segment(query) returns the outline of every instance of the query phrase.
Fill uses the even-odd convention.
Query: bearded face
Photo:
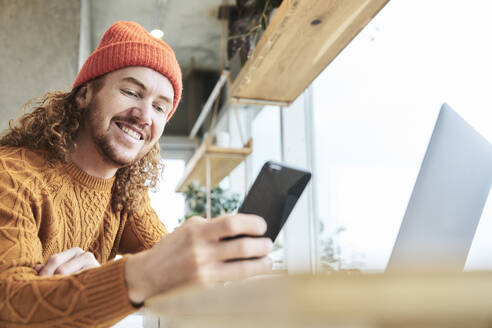
[[[87,150],[93,149],[104,163],[118,168],[130,165],[147,154],[163,133],[167,117],[172,109],[173,89],[169,80],[159,73],[148,68],[142,67],[129,67],[106,74],[101,82],[102,86],[93,92],[88,92],[86,107],[86,115],[78,143]],[[94,154],[86,154],[91,157]]]

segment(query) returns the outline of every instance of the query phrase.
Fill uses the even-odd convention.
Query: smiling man
[[[71,92],[49,92],[0,139],[0,327],[32,327],[106,327],[133,312],[148,298],[185,284],[196,283],[205,284],[243,278],[270,270],[271,262],[266,256],[273,246],[268,238],[224,239],[238,235],[262,236],[266,229],[264,219],[250,215],[225,216],[207,222],[197,216],[169,235],[149,203],[148,188],[156,185],[160,171],[159,139],[178,105],[182,92],[181,72],[172,50],[166,43],[153,37],[138,24],[131,22],[117,22],[108,29],[94,53],[89,57],[78,74]],[[124,254],[123,258],[114,261],[115,254]]]

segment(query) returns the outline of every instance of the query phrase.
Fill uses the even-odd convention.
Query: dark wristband
[[[139,308],[143,306],[144,304],[144,302],[137,303],[130,301],[131,305],[136,308]]]

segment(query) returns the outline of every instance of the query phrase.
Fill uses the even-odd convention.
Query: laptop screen
[[[478,224],[487,199],[492,180],[492,145],[459,116],[449,105],[443,103],[425,155],[392,252],[386,271],[462,271]]]

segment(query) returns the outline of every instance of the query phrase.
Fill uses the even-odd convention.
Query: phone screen
[[[259,215],[265,219],[267,223],[267,230],[264,236],[268,237],[274,241],[277,237],[299,198],[303,192],[311,177],[311,173],[301,169],[291,167],[271,161],[265,163],[238,211],[240,213]]]

